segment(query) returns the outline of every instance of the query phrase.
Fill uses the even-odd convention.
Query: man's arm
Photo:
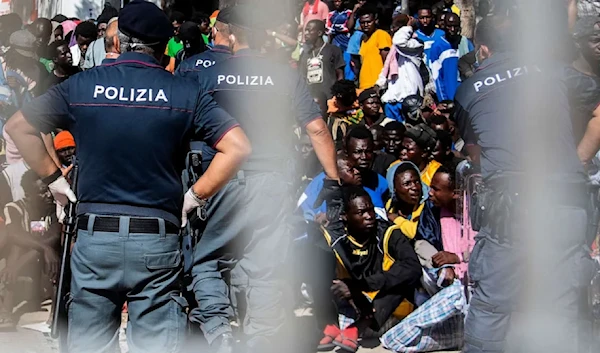
[[[577,0],[569,0],[568,5],[568,22],[569,30],[572,31],[577,20]]]
[[[584,136],[580,142],[578,146],[577,152],[580,159],[583,164],[588,164],[600,149],[600,105],[594,110],[592,118],[589,122],[586,130]]]
[[[40,177],[44,178],[49,176],[56,172],[59,168],[55,161],[51,157],[39,131],[30,123],[25,118],[22,112],[20,110],[8,120],[6,127],[6,132],[10,135],[19,151],[27,163]]]
[[[306,125],[306,131],[310,139],[316,154],[320,162],[324,169],[325,173],[329,179],[339,179],[337,168],[337,159],[335,147],[329,130],[325,122],[322,118],[317,118]]]
[[[249,141],[245,134],[240,127],[234,127],[226,133],[214,147],[218,152],[205,172],[193,186],[193,190],[199,197],[206,198],[212,196],[226,184],[237,172],[242,163],[247,159],[251,152],[251,146]]]
[[[73,118],[69,113],[68,95],[70,79],[53,87],[45,94],[36,98],[11,117],[5,127],[6,131],[11,137],[27,164],[42,178],[50,176],[60,168],[49,153],[50,148],[46,146],[51,144],[51,137],[46,137],[46,143],[40,133],[47,135],[57,128],[68,129]]]

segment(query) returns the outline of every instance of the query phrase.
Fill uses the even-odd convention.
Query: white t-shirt
[[[72,55],[73,62],[73,66],[79,66],[81,59],[81,51],[78,45],[76,44],[71,47],[70,46],[70,50]]]

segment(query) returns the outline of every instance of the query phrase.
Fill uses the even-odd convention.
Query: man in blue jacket
[[[460,83],[460,78],[458,68],[458,62],[461,52],[468,52],[474,49],[471,42],[467,40],[466,44],[466,48],[461,50],[461,42],[463,42],[463,37],[461,34],[461,24],[460,17],[453,13],[445,15],[445,36],[436,40],[432,46],[429,55],[429,65],[436,87],[436,91],[439,101],[446,100],[453,100],[456,91]]]

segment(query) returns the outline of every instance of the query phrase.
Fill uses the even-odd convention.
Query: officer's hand
[[[340,280],[334,280],[332,285],[330,289],[334,296],[335,296],[340,299],[350,299],[351,297],[351,293],[349,288],[346,283]]]
[[[188,219],[188,214],[190,213],[199,207],[204,207],[208,201],[206,199],[202,199],[195,194],[191,187],[184,196],[183,207],[182,211],[181,228],[186,227]]]
[[[456,254],[444,251],[440,251],[432,256],[433,263],[435,267],[440,267],[446,265],[457,264],[461,263],[459,258]]]
[[[76,194],[72,191],[68,182],[64,176],[61,176],[53,182],[48,185],[48,189],[52,194],[56,203],[57,208],[56,208],[58,220],[62,223],[65,217],[65,213],[64,208],[69,201],[74,203],[77,202]]]

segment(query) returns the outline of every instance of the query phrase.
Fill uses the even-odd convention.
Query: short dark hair
[[[171,11],[170,20],[172,22],[176,22],[180,24],[184,22],[185,20],[185,15],[181,12],[177,11],[173,11],[172,13]]]
[[[447,123],[447,119],[445,116],[441,115],[432,115],[429,119],[430,124],[428,125],[439,125]]]
[[[427,10],[433,13],[433,10],[431,6],[424,4],[420,6],[419,7],[417,10],[417,15],[419,11]]]
[[[354,126],[349,129],[345,138],[345,144],[347,147],[349,143],[352,138],[362,140],[367,139],[371,141],[371,142],[375,142],[372,134],[369,129],[362,125],[357,125],[355,126]]]
[[[443,130],[440,130],[436,131],[436,138],[441,144],[444,151],[450,150],[452,146],[452,141],[453,143],[452,137],[449,132]]]
[[[326,30],[326,26],[324,22],[321,20],[316,19],[309,21],[307,24],[307,26],[312,24],[317,26],[317,29],[320,30],[324,31]]]
[[[509,50],[511,43],[514,43],[513,29],[513,25],[510,17],[494,15],[494,16],[484,17],[479,23],[476,28],[474,41],[479,45],[485,45],[493,52],[503,52]]]
[[[403,124],[397,121],[393,121],[388,123],[387,123],[384,128],[385,131],[397,131],[399,130],[405,132],[406,130],[406,126]]]
[[[64,40],[59,40],[53,42],[49,44],[47,53],[50,56],[49,59],[54,59],[58,58],[57,51],[60,46],[66,45],[68,48],[68,42]]]
[[[358,10],[356,14],[356,18],[359,18],[366,15],[372,15],[376,18],[377,18],[379,12],[376,6],[372,4],[368,3],[366,3]]]
[[[364,188],[359,186],[343,186],[342,189],[342,196],[344,204],[344,211],[348,212],[351,201],[357,198],[362,197],[367,197],[372,202],[370,195],[366,192]]]
[[[200,12],[194,12],[191,17],[191,21],[196,23],[200,25],[204,22],[209,22],[210,24],[210,18],[206,13]]]
[[[78,37],[76,36],[81,36],[85,38],[96,38],[98,34],[97,33],[97,28],[95,24],[91,22],[87,21],[86,21],[79,23],[75,29],[74,34],[76,39]]]
[[[445,162],[437,169],[436,174],[440,173],[444,174],[448,174],[451,185],[455,190],[456,188],[456,169],[457,165],[455,162],[451,161],[446,161],[448,162]]]
[[[332,94],[335,96],[341,95],[342,96],[347,96],[351,94],[357,95],[356,94],[356,86],[354,82],[349,80],[339,80],[341,81],[336,81],[333,85],[331,89]]]
[[[21,179],[21,183],[20,184],[23,189],[27,189],[31,187],[31,185],[35,184],[40,178],[37,174],[37,173],[30,169],[26,171],[23,175]]]

